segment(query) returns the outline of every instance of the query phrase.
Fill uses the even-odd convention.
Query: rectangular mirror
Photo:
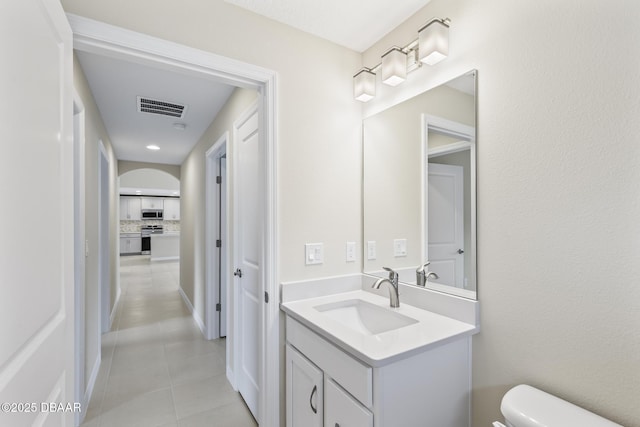
[[[476,266],[476,77],[478,73],[474,70],[448,82],[365,119],[363,125],[363,213],[363,272],[378,277],[387,277],[389,273],[384,268],[391,268],[399,274],[400,282],[428,288],[472,299],[477,298]],[[422,278],[418,272],[423,267]]]

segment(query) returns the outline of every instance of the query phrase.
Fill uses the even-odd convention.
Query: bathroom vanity
[[[400,308],[389,308],[389,298],[361,290],[344,292],[283,303],[281,308],[286,314],[286,371],[287,427],[308,426],[358,426],[377,427],[416,426],[461,427],[470,425],[471,355],[471,336],[479,330],[474,325],[400,302]]]

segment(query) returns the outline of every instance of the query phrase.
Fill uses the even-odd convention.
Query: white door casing
[[[431,164],[428,163],[429,159],[447,154],[468,151],[470,159],[469,166],[469,213],[468,230],[463,230],[463,243],[465,233],[469,236],[467,248],[460,247],[464,252],[464,257],[458,268],[462,268],[463,272],[461,276],[463,281],[461,287],[448,289],[459,289],[460,296],[464,296],[465,280],[469,277],[465,277],[464,264],[476,265],[476,211],[475,206],[476,200],[475,129],[476,128],[436,116],[422,114],[422,154],[421,158],[422,166],[422,194],[427,194],[429,187],[429,175]],[[429,209],[428,202],[429,196],[422,198],[422,206],[421,227],[424,244],[422,249],[423,259],[431,261],[431,255],[429,245]],[[430,131],[459,140],[457,142],[429,149],[429,135]],[[429,271],[435,271],[431,264]],[[463,212],[463,222],[465,221]]]
[[[224,156],[219,157],[219,174],[222,178],[222,182],[219,184],[220,224],[220,239],[223,243],[220,252],[220,263],[219,300],[221,304],[221,308],[219,312],[219,337],[226,337],[227,333],[228,316],[229,312],[228,285],[229,270],[228,265],[229,254],[228,235],[228,177],[226,159],[226,151]],[[224,242],[227,242],[226,247]]]
[[[280,419],[279,318],[280,314],[278,302],[279,286],[277,266],[278,246],[277,235],[277,175],[276,170],[277,148],[277,74],[271,70],[179,44],[74,15],[67,14],[73,33],[74,49],[99,54],[172,70],[237,86],[257,90],[259,94],[258,104],[261,128],[260,175],[260,189],[263,215],[260,219],[262,226],[262,285],[271,297],[269,304],[264,304],[261,319],[261,352],[259,359],[263,387],[259,402],[261,418],[260,426],[280,426]]]
[[[222,189],[227,187],[227,174],[220,171],[220,158],[226,155],[227,144],[229,140],[229,133],[225,132],[205,154],[205,233],[206,237],[205,248],[206,301],[205,315],[206,333],[207,339],[218,339],[221,335],[223,316],[222,309],[226,317],[228,302],[226,295],[226,271],[228,267],[226,262],[229,243],[224,232],[221,237],[221,227],[226,231],[226,193],[222,195]],[[216,310],[216,303],[221,303],[221,311]],[[221,247],[217,247],[216,241],[221,240]],[[217,176],[221,177],[221,182],[217,183]],[[223,211],[225,216],[221,217]]]
[[[262,323],[262,240],[262,197],[259,180],[261,165],[259,161],[260,148],[259,119],[257,104],[253,104],[234,124],[233,161],[233,184],[234,218],[233,222],[234,242],[234,311],[236,319],[233,336],[236,347],[234,368],[236,375],[236,385],[256,420],[260,421],[258,402],[261,386],[259,355],[261,351],[260,327]]]
[[[2,40],[3,64],[0,68],[0,83],[2,92],[0,135],[2,151],[0,158],[0,177],[3,183],[3,198],[8,209],[2,209],[0,220],[6,225],[0,246],[0,278],[3,288],[3,296],[0,303],[0,402],[16,405],[0,412],[0,425],[15,426],[47,425],[70,426],[74,421],[74,412],[41,411],[41,402],[74,403],[74,186],[72,51],[72,35],[60,3],[55,0],[24,0],[0,3],[0,33]],[[47,226],[35,231],[34,224],[42,224],[42,206],[47,206]],[[19,410],[17,404],[36,403],[34,411]],[[34,252],[33,238],[27,235],[31,229],[37,238],[37,248]]]
[[[101,322],[100,333],[110,332],[112,320],[112,313],[111,304],[112,296],[110,278],[110,268],[109,221],[109,157],[102,141],[99,141],[98,160],[98,254],[98,272],[100,295]]]
[[[434,282],[462,288],[464,283],[464,251],[464,234],[464,187],[463,178],[464,172],[462,166],[432,163],[428,163],[428,260],[430,261],[429,270],[440,276]]]

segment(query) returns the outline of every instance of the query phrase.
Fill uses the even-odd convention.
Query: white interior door
[[[463,167],[443,164],[428,163],[428,259],[431,263],[428,270],[435,272],[439,277],[435,282],[462,288],[464,284],[464,204]]]
[[[263,202],[260,187],[261,166],[259,162],[259,118],[256,104],[235,124],[234,155],[234,263],[235,311],[237,315],[236,333],[234,337],[238,352],[235,360],[239,364],[234,367],[237,380],[237,387],[255,418],[260,421],[258,410],[260,391],[260,361],[262,352],[261,345],[261,304],[262,294],[261,266],[262,252],[261,231]]]
[[[74,236],[72,34],[62,8],[57,0],[0,1],[0,45],[3,56],[0,72],[0,116],[0,181],[2,185],[3,208],[0,212],[0,223],[5,225],[0,243],[0,282],[3,288],[0,303],[0,402],[6,402],[0,412],[0,426],[73,425],[73,412],[41,411],[40,402],[74,403],[74,297]],[[43,207],[47,217],[46,226],[34,230],[34,224],[42,224]],[[33,230],[33,238],[28,237],[27,230]]]

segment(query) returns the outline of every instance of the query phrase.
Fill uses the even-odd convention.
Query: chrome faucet
[[[419,286],[424,287],[430,278],[434,279],[438,279],[439,277],[435,272],[425,271],[426,267],[430,265],[430,263],[428,260],[426,263],[418,267],[416,271],[416,284]]]
[[[390,301],[390,305],[393,309],[399,307],[399,302],[398,283],[399,279],[398,277],[398,273],[387,267],[382,267],[389,272],[389,278],[381,278],[376,281],[371,287],[378,290],[383,283],[387,283],[389,290]]]

